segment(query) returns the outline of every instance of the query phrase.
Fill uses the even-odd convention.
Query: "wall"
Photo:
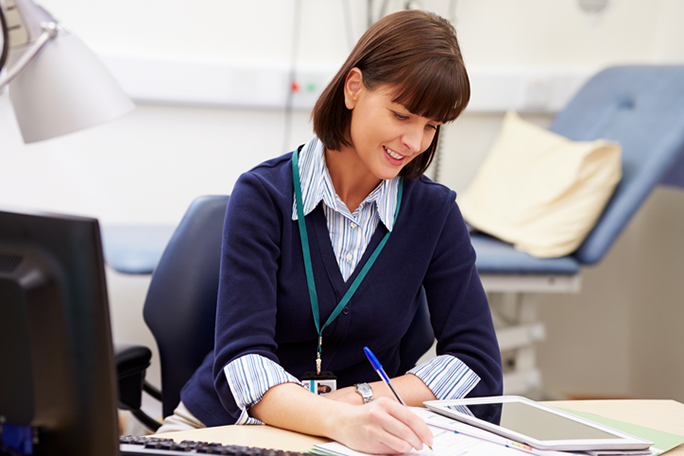
[[[295,110],[288,130],[283,109],[220,104],[180,105],[138,95],[138,110],[119,121],[65,137],[31,145],[23,145],[6,94],[0,95],[0,204],[96,216],[105,224],[176,224],[191,200],[200,194],[229,193],[239,173],[308,139],[311,130],[306,109]],[[496,135],[505,105],[530,110],[525,116],[544,126],[552,118],[548,103],[557,80],[546,78],[546,74],[585,75],[610,64],[667,62],[684,63],[683,35],[677,19],[684,16],[684,2],[677,0],[613,0],[604,16],[592,17],[578,10],[575,0],[425,0],[422,5],[454,20],[467,64],[478,77],[474,89],[474,106],[445,131],[439,180],[459,191],[466,187]],[[682,375],[684,348],[677,340],[677,322],[681,322],[683,290],[676,272],[684,270],[681,248],[683,193],[660,189],[650,198],[602,264],[583,271],[583,290],[579,295],[541,297],[542,316],[550,331],[539,358],[548,388],[557,392],[587,395],[684,398]],[[200,0],[192,3],[177,1],[118,2],[45,0],[40,3],[62,20],[107,61],[147,62],[158,66],[170,62],[186,69],[206,64],[215,69],[223,65],[288,67],[296,36],[299,41],[296,54],[299,67],[339,65],[365,27],[366,2],[359,0],[258,0],[247,2]],[[140,314],[147,278],[123,276],[108,270],[115,340],[151,343]],[[179,93],[190,89],[172,71],[138,83],[149,86],[177,83]],[[513,74],[529,74],[512,93],[502,81]],[[530,104],[541,92],[543,104]],[[502,101],[489,109],[485,100]],[[389,2],[390,10],[399,8],[401,2]],[[500,83],[486,84],[492,74]]]

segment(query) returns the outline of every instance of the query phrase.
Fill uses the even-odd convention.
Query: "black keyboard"
[[[303,453],[270,449],[255,447],[232,445],[224,445],[217,443],[213,443],[193,441],[184,441],[177,443],[171,439],[153,437],[125,436],[120,436],[120,452],[122,456],[139,456],[162,455],[168,456],[205,454],[214,455],[245,456],[303,456]]]

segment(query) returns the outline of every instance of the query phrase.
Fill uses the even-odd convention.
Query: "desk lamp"
[[[134,105],[98,58],[74,35],[70,33],[44,9],[30,0],[4,0],[6,6],[3,14],[0,0],[0,14],[3,36],[3,51],[0,57],[0,93],[8,84],[10,98],[25,144],[60,136],[115,119],[133,110]],[[10,65],[3,76],[2,69],[5,59]]]

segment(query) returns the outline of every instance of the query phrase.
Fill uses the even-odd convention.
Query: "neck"
[[[325,156],[326,162],[336,193],[352,213],[356,210],[361,203],[379,184],[382,181],[367,170],[365,166],[353,152],[344,148],[340,151],[335,151],[325,150]]]

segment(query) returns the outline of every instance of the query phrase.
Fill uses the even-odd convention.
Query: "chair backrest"
[[[229,196],[202,196],[193,201],[171,238],[153,274],[146,298],[143,311],[145,321],[156,340],[160,356],[163,416],[172,414],[180,399],[180,391],[207,354],[212,350],[214,343],[214,329],[223,225]]]
[[[193,201],[170,240],[153,274],[143,309],[144,319],[156,340],[160,356],[163,416],[172,414],[180,399],[180,391],[214,345],[214,330],[222,235],[228,196],[202,196]],[[430,322],[424,292],[423,298],[410,327],[401,342],[401,368],[408,371],[416,362],[432,345],[434,335]]]
[[[592,77],[580,90],[550,126],[550,130],[577,141],[602,138],[617,141],[621,144],[623,151],[623,177],[597,223],[573,256],[582,264],[596,264],[602,259],[637,210],[657,184],[667,175],[668,171],[684,152],[684,66],[620,66],[609,68]]]

